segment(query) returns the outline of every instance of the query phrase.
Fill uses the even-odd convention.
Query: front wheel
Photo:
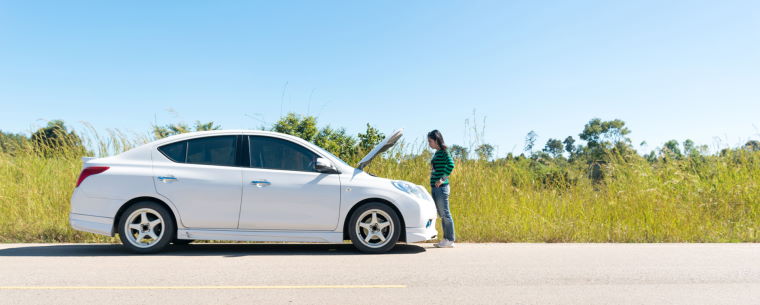
[[[362,252],[373,253],[379,253],[386,252],[393,248],[397,242],[402,230],[401,223],[397,214],[394,210],[387,205],[382,203],[370,203],[360,206],[351,216],[348,229],[352,244]]]
[[[120,218],[118,228],[119,236],[124,246],[134,252],[143,254],[157,252],[164,248],[173,239],[176,229],[175,225],[169,212],[162,206],[154,202],[147,201],[137,203],[131,206],[124,212]]]

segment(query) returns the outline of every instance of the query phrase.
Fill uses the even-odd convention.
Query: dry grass
[[[459,241],[482,242],[760,242],[760,152],[739,151],[728,155],[650,163],[642,159],[624,162],[613,162],[604,168],[605,180],[595,184],[585,174],[585,164],[550,164],[537,171],[535,162],[526,159],[490,162],[468,160],[458,161],[451,179],[452,190],[451,201]],[[72,230],[68,223],[69,200],[81,166],[80,155],[75,152],[60,152],[46,157],[30,148],[22,148],[13,155],[0,152],[0,242],[91,242],[116,241],[110,238]],[[426,185],[429,173],[428,156],[403,157],[396,151],[372,164],[368,169],[377,175]],[[97,138],[96,145],[103,154],[111,150],[119,151],[133,146],[133,142],[117,139],[124,135],[112,134],[105,139]],[[546,170],[568,174],[547,180]]]

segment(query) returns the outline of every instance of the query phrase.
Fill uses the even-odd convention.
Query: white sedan
[[[193,240],[269,241],[339,243],[349,239],[361,251],[375,253],[388,251],[399,241],[410,243],[434,239],[438,233],[435,228],[436,210],[432,198],[424,187],[405,181],[397,181],[373,176],[361,170],[375,157],[395,144],[402,134],[400,129],[385,139],[354,168],[327,151],[298,137],[268,131],[230,130],[187,133],[155,141],[111,157],[99,158],[83,158],[84,165],[71,199],[70,223],[74,229],[111,236],[118,233],[123,244],[133,252],[148,253],[159,251],[170,243],[188,243]]]

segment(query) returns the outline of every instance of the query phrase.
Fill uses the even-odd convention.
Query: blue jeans
[[[440,187],[432,186],[432,196],[437,208],[438,214],[442,220],[442,226],[444,233],[444,238],[451,241],[455,241],[454,224],[453,219],[450,210],[449,203],[450,187],[448,184]]]

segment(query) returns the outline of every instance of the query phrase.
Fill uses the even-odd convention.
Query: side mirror
[[[317,158],[315,164],[315,170],[322,173],[338,173],[338,171],[332,163],[328,160],[324,158]]]

